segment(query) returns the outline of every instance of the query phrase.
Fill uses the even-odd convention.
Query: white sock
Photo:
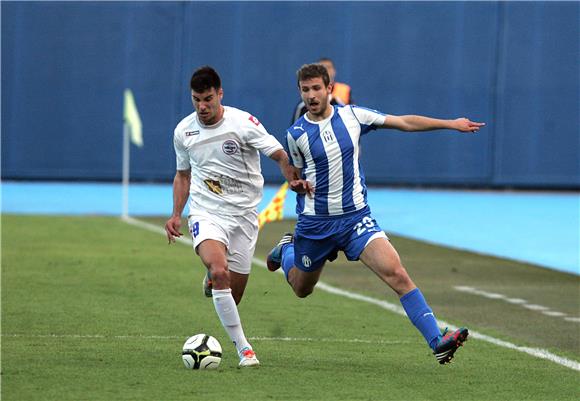
[[[220,290],[212,289],[212,295],[214,304],[216,311],[225,330],[236,347],[238,353],[245,347],[251,347],[246,338],[243,331],[237,307],[231,293],[231,288]]]

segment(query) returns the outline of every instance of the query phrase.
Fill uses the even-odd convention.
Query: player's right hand
[[[165,223],[165,229],[168,240],[168,244],[174,243],[176,238],[184,235],[179,231],[181,226],[181,216],[173,216]]]
[[[289,186],[291,190],[300,194],[305,194],[310,198],[312,198],[314,194],[315,190],[315,189],[309,181],[301,179],[296,179],[298,180],[293,180],[289,182]]]

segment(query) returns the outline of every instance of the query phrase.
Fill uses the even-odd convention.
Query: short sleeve
[[[362,129],[362,134],[368,133],[370,131],[375,129],[379,126],[383,125],[385,120],[386,114],[375,110],[353,105],[350,107],[354,115],[361,125]]]
[[[288,151],[290,161],[292,165],[298,168],[303,168],[304,164],[304,160],[297,144],[290,132],[287,132],[286,139],[286,147]]]
[[[280,143],[275,137],[268,133],[264,127],[257,118],[247,113],[247,120],[244,124],[246,127],[246,138],[248,145],[256,149],[268,157],[277,151],[283,149],[282,145]]]
[[[189,154],[186,148],[180,139],[179,131],[176,127],[174,134],[174,138],[173,139],[174,143],[174,147],[176,155],[176,170],[190,170],[191,167],[189,159]]]

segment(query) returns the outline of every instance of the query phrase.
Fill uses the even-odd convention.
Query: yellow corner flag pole
[[[129,198],[128,190],[129,188],[130,153],[130,142],[140,147],[143,147],[142,130],[142,122],[138,111],[136,105],[132,91],[129,89],[125,89],[124,94],[124,109],[123,113],[124,121],[123,146],[122,189],[122,218],[128,218]]]
[[[259,213],[258,219],[259,229],[261,229],[265,223],[283,219],[284,202],[286,197],[288,187],[288,183],[286,181],[280,188],[270,202],[263,211]]]

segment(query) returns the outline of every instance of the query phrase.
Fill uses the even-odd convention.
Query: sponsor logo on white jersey
[[[209,179],[205,179],[204,182],[210,191],[219,195],[223,195],[223,191],[220,182],[216,180]]]
[[[260,124],[259,120],[254,116],[252,115],[250,115],[249,120],[254,124],[257,126],[261,125]]]

